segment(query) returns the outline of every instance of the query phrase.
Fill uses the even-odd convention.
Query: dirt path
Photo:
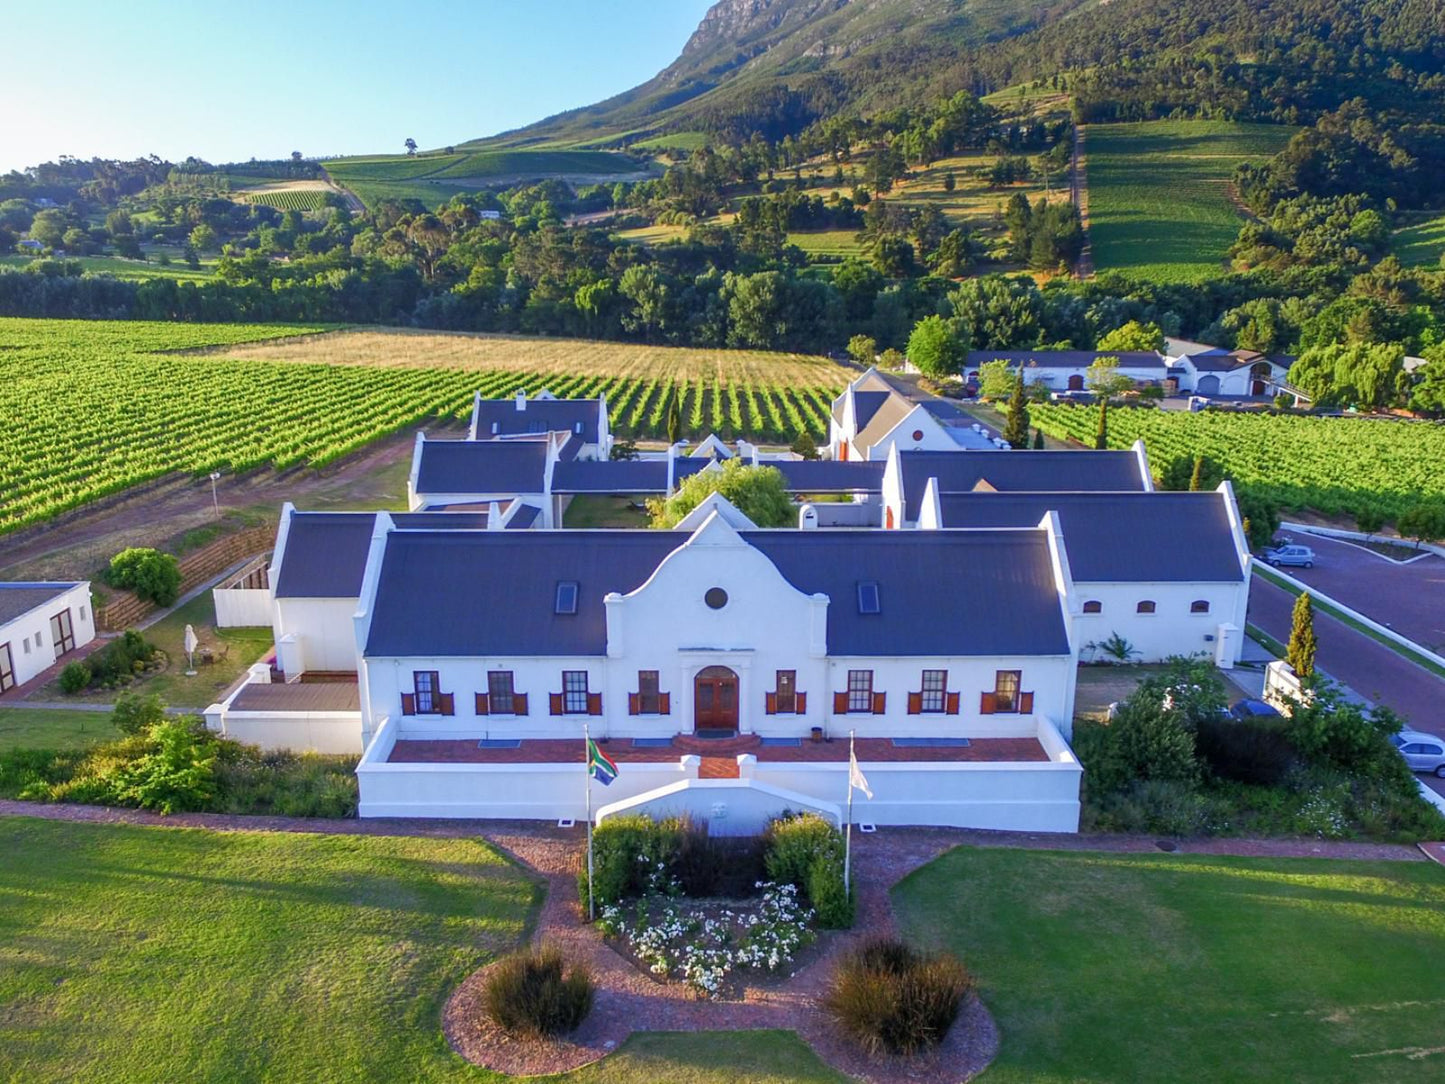
[[[1084,242],[1074,276],[1078,279],[1093,278],[1094,272],[1090,227],[1086,153],[1085,149],[1086,137],[1084,126],[1075,124],[1071,165],[1071,200],[1078,211],[1084,236]]]
[[[183,532],[216,522],[210,484],[186,474],[169,476],[61,516],[55,520],[0,537],[0,579],[84,579],[92,576],[118,551],[129,546],[155,546]],[[413,451],[414,437],[409,433],[392,436],[321,472],[305,467],[281,472],[266,470],[238,476],[224,475],[217,485],[217,498],[221,511],[246,509],[277,516],[286,499],[305,507],[335,503],[337,508],[396,507],[406,488],[403,478],[398,488],[396,476]]]

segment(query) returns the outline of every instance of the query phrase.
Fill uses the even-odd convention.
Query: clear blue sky
[[[157,0],[69,0],[9,5],[1,24],[10,47],[0,100],[0,172],[61,156],[130,158],[152,153],[177,161],[191,153],[214,162],[282,157],[297,149],[308,155],[400,152],[408,135],[426,149],[486,136],[610,96],[646,80],[673,60],[707,8],[710,0],[453,0],[251,0],[230,4]]]

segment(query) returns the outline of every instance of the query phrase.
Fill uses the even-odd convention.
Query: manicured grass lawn
[[[115,741],[121,734],[111,725],[109,712],[46,710],[19,706],[0,709],[0,751],[23,748],[64,750],[84,747],[100,741]]]
[[[1388,1082],[1439,1081],[1445,1066],[1445,873],[1432,864],[959,849],[908,877],[892,894],[903,928],[911,940],[956,951],[979,979],[982,996],[1003,1033],[999,1060],[979,1079],[986,1084],[1009,1082],[1295,1081]]]
[[[644,496],[584,495],[573,497],[563,515],[566,528],[606,528],[639,529],[648,527],[649,519],[646,512],[632,507],[634,503],[642,503]]]
[[[1097,271],[1117,270],[1152,281],[1191,281],[1221,272],[1225,255],[1245,221],[1230,201],[1228,186],[1235,168],[1241,161],[1266,159],[1284,147],[1296,130],[1288,126],[1214,121],[1161,121],[1087,126],[1085,135],[1092,254]]]
[[[2,818],[0,822],[0,1007],[0,1079],[114,1081],[475,1081],[503,1079],[468,1066],[450,1051],[440,1030],[440,1011],[451,990],[471,971],[518,944],[534,915],[539,890],[491,849],[478,841],[204,831]],[[753,1081],[841,1082],[791,1033],[638,1036],[601,1064],[565,1078],[580,1084]]]

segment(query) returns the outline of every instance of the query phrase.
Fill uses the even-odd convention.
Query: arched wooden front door
[[[1083,375],[1077,374],[1072,374],[1068,377],[1067,384],[1067,390],[1072,391],[1083,391],[1085,384]]]
[[[722,666],[710,666],[699,672],[695,679],[694,726],[695,732],[712,731],[737,732],[739,719],[738,675],[730,669]]]

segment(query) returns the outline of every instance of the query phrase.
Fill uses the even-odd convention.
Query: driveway
[[[1318,589],[1329,596],[1435,652],[1445,654],[1445,559],[1427,551],[1424,557],[1402,564],[1382,557],[1362,547],[1319,536],[1294,533],[1295,540],[1314,549],[1317,561],[1313,569],[1287,568],[1280,570]]]
[[[1317,667],[1370,701],[1388,706],[1406,718],[1412,728],[1445,737],[1445,681],[1346,625],[1317,610],[1314,619],[1318,642]],[[1295,597],[1257,576],[1252,581],[1247,619],[1282,643],[1288,641]],[[1419,777],[1438,792],[1445,794],[1445,780],[1423,775]]]

